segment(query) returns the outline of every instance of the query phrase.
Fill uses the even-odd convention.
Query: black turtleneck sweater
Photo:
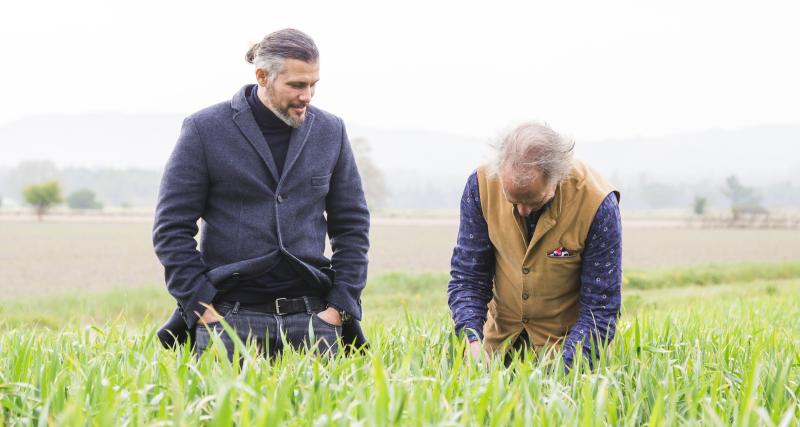
[[[270,149],[276,164],[279,174],[282,174],[283,169],[289,145],[291,134],[293,128],[288,125],[263,104],[257,95],[257,90],[258,86],[254,85],[248,90],[247,99],[256,121]]]
[[[288,261],[282,257],[280,261],[274,268],[263,275],[252,279],[239,281],[226,285],[217,300],[247,303],[263,303],[278,298],[290,298],[304,296],[317,296],[324,297],[315,288],[304,283]],[[248,88],[246,96],[254,117],[274,158],[279,174],[283,173],[291,135],[293,128],[280,119],[260,101],[257,95],[257,85]]]

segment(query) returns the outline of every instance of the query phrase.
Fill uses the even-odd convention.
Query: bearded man
[[[335,353],[343,325],[355,334],[344,334],[345,342],[364,341],[357,322],[361,317],[360,295],[366,283],[369,215],[354,157],[342,119],[311,105],[319,77],[319,53],[313,39],[298,30],[286,29],[271,33],[247,52],[246,60],[255,66],[255,84],[246,84],[229,100],[199,111],[184,121],[180,136],[163,175],[153,231],[154,250],[164,266],[167,288],[180,307],[158,335],[166,346],[187,330],[196,333],[196,349],[199,355],[208,347],[211,334],[220,333],[231,358],[234,339],[221,331],[220,318],[232,326],[241,340],[253,339],[263,354],[273,355],[283,350],[284,343],[297,347],[315,346],[325,353]],[[333,255],[329,259],[324,255],[326,234],[330,239]],[[199,247],[195,240],[198,220],[202,220]]]

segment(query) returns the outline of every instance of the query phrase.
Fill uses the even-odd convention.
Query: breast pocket
[[[579,289],[581,272],[582,267],[580,254],[575,254],[570,256],[563,256],[559,257],[547,256],[545,263],[546,274],[547,276],[545,287],[547,292],[550,296],[563,296]]]
[[[329,190],[332,173],[327,175],[319,176],[315,176],[311,177],[311,186],[313,190],[322,191],[326,193]]]

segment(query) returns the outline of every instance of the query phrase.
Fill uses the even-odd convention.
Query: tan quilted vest
[[[619,193],[596,172],[580,161],[575,161],[568,177],[558,184],[552,203],[539,219],[532,237],[528,242],[525,222],[515,211],[514,206],[505,199],[501,183],[497,176],[488,177],[485,165],[477,171],[482,210],[488,226],[489,237],[495,249],[496,268],[494,280],[493,297],[488,306],[488,318],[484,328],[486,350],[505,352],[508,345],[525,329],[536,351],[547,345],[558,345],[578,318],[581,265],[581,258],[590,226],[601,203],[609,193],[614,192],[619,200]],[[570,250],[570,257],[548,257],[558,247]]]

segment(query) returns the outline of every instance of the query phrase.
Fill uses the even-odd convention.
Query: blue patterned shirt
[[[570,329],[563,346],[564,360],[568,367],[572,364],[576,343],[583,342],[583,352],[587,357],[591,354],[590,339],[595,347],[600,342],[610,342],[614,336],[617,317],[621,303],[621,219],[616,196],[612,193],[605,198],[598,209],[589,230],[581,262],[580,312],[577,321]],[[460,227],[451,262],[451,279],[448,285],[448,300],[457,333],[466,333],[471,341],[482,339],[484,325],[487,315],[487,306],[493,295],[493,281],[495,270],[495,259],[494,248],[489,238],[487,225],[481,209],[477,172],[473,172],[468,179],[461,202]],[[529,237],[532,235],[539,217],[549,206],[549,202],[541,209],[528,215]]]

